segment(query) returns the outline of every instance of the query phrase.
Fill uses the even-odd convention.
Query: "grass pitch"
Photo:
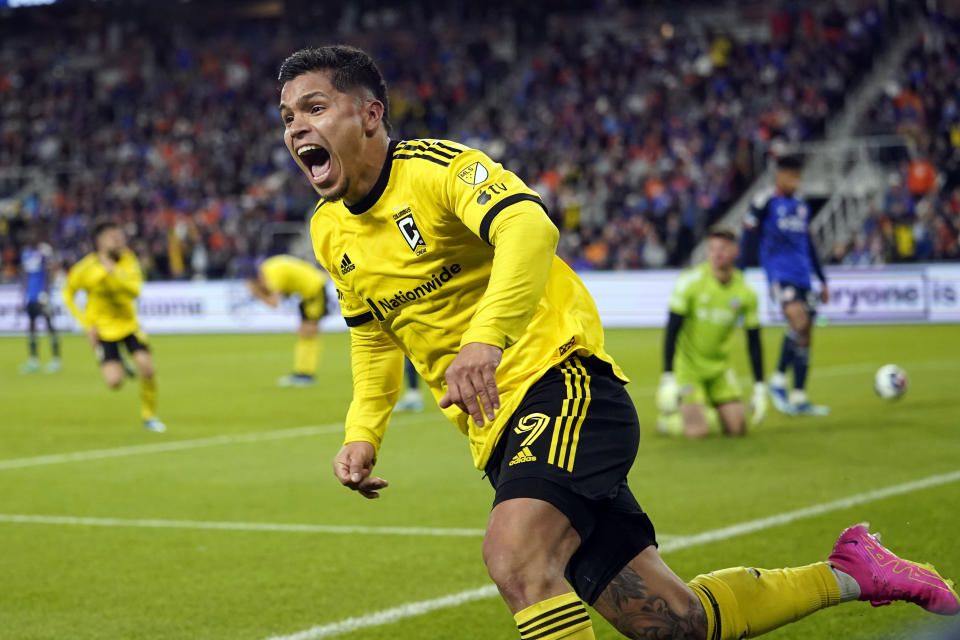
[[[340,487],[329,472],[351,390],[347,335],[326,335],[320,384],[311,389],[279,389],[273,383],[292,361],[293,336],[156,336],[151,340],[159,372],[160,414],[170,431],[159,436],[139,427],[136,381],[115,394],[103,387],[90,350],[79,336],[66,338],[62,373],[18,375],[16,367],[25,357],[24,339],[0,339],[0,638],[195,638],[267,639],[357,617],[356,630],[331,626],[310,636],[348,639],[515,638],[511,615],[498,597],[485,597],[415,616],[405,607],[389,625],[369,626],[371,614],[490,585],[480,558],[481,535],[493,492],[472,465],[465,439],[434,410],[396,416],[385,442],[377,472],[392,483],[379,501],[367,501]],[[960,521],[960,481],[948,482],[794,520],[672,551],[676,539],[960,469],[959,327],[818,328],[812,353],[811,398],[833,407],[828,418],[790,418],[774,413],[745,439],[710,438],[697,443],[655,435],[653,397],[661,360],[659,331],[608,331],[608,349],[627,371],[645,432],[630,483],[663,537],[665,560],[683,577],[729,566],[786,567],[824,559],[841,528],[868,519],[893,549],[907,558],[933,561],[944,575],[960,578],[960,549],[954,541]],[[818,613],[767,638],[909,638],[946,622],[909,604],[875,609],[861,602]],[[872,391],[873,371],[887,361],[901,365],[910,374],[910,390],[898,403],[881,402]],[[780,330],[767,329],[764,336],[768,371],[778,351]],[[595,616],[598,639],[620,637]],[[741,375],[749,372],[742,343],[734,346]],[[141,446],[181,442],[168,450]]]

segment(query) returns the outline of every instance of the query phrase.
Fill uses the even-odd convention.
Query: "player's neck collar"
[[[364,213],[372,207],[377,202],[384,191],[389,181],[393,158],[393,154],[398,143],[394,140],[390,140],[382,168],[378,178],[371,190],[359,201],[352,205],[345,205],[349,212],[356,215]]]

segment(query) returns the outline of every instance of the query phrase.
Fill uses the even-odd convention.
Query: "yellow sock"
[[[298,337],[294,351],[294,361],[293,372],[296,374],[314,376],[317,368],[320,352],[320,341],[318,336],[314,336],[309,338]]]
[[[157,387],[155,378],[148,379],[143,377],[141,380],[141,419],[146,420],[155,416],[157,400]]]
[[[522,640],[595,640],[592,624],[584,605],[577,595],[572,592],[538,602],[516,613],[514,617]]]
[[[822,562],[802,567],[772,570],[752,569],[741,567],[726,569],[697,577],[689,583],[700,600],[706,612],[708,621],[707,640],[736,640],[758,636],[783,625],[800,619],[816,611],[840,603],[840,593],[836,579],[828,565]]]

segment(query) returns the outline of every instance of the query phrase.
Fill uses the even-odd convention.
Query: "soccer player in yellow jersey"
[[[248,287],[253,295],[270,306],[276,307],[281,297],[297,295],[301,300],[299,307],[301,322],[297,332],[298,337],[294,350],[293,373],[278,379],[278,385],[299,387],[313,385],[320,355],[319,320],[326,315],[325,275],[320,269],[301,259],[286,255],[277,255],[265,260],[259,267],[257,277],[248,280]]]
[[[119,348],[122,343],[138,367],[141,379],[141,418],[148,431],[164,432],[166,427],[156,416],[157,392],[155,370],[146,335],[139,326],[135,305],[140,292],[143,279],[139,263],[134,253],[127,248],[125,235],[119,225],[113,222],[101,222],[94,229],[95,250],[83,258],[70,269],[63,292],[63,297],[67,307],[83,328],[99,359],[102,377],[109,388],[120,389],[125,373]],[[83,312],[77,308],[74,298],[79,290],[86,290],[87,300]]]
[[[391,140],[386,86],[370,56],[351,47],[332,46],[295,52],[280,66],[280,111],[287,148],[321,198],[310,226],[316,256],[338,287],[342,312],[350,327],[354,396],[346,417],[346,441],[332,463],[338,481],[368,498],[377,498],[388,482],[371,474],[399,391],[404,354],[410,358],[445,413],[467,437],[476,467],[484,470],[496,491],[482,550],[489,573],[514,616],[522,640],[582,640],[595,638],[584,602],[591,605],[628,638],[734,639],[757,635],[843,600],[910,600],[938,613],[957,613],[960,601],[935,571],[909,562],[909,572],[889,570],[903,564],[860,525],[844,531],[828,561],[795,569],[767,570],[739,567],[701,575],[686,584],[659,558],[653,526],[627,487],[626,477],[637,451],[640,425],[624,384],[627,378],[605,350],[597,309],[579,278],[554,254],[558,235],[538,196],[515,175],[479,151],[446,140]],[[923,583],[903,577],[910,572],[925,572]]]

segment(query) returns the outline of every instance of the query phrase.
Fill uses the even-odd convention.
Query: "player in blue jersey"
[[[23,275],[24,295],[24,308],[29,320],[28,331],[29,359],[20,369],[22,373],[33,373],[40,369],[37,345],[37,318],[44,317],[51,341],[52,357],[45,369],[49,374],[61,370],[59,339],[52,320],[53,311],[51,307],[49,293],[50,275],[53,264],[53,249],[48,243],[39,242],[35,231],[29,229],[24,236],[24,247],[21,253],[21,267]]]
[[[769,386],[774,405],[779,411],[792,415],[827,415],[829,408],[812,404],[807,397],[805,389],[808,372],[812,325],[818,302],[826,303],[830,297],[826,279],[809,233],[810,213],[809,205],[795,194],[801,179],[802,159],[794,154],[780,157],[777,163],[774,189],[760,194],[754,201],[745,220],[740,263],[741,268],[756,256],[765,271],[773,300],[781,305],[788,327],[785,333],[777,369],[770,379]],[[794,387],[788,395],[786,389],[786,371],[793,365]],[[811,273],[815,273],[821,284],[819,295],[812,288]]]

